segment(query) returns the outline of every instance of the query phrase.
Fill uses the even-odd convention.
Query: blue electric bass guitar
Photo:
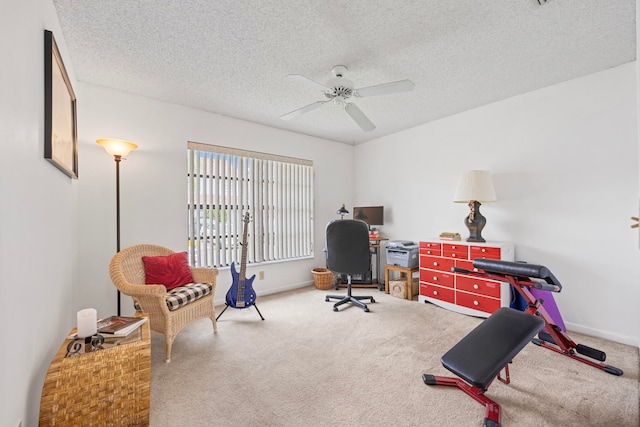
[[[242,254],[239,273],[235,267],[235,262],[231,264],[232,283],[231,287],[227,293],[226,298],[226,304],[231,307],[240,309],[249,307],[255,304],[256,294],[253,289],[252,284],[255,278],[255,274],[249,279],[245,278],[246,272],[247,246],[248,225],[250,221],[249,213],[244,214],[244,226],[242,246]]]

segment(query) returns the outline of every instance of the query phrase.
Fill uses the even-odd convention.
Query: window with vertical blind
[[[192,266],[215,267],[229,266],[233,262],[240,263],[244,228],[247,223],[247,264],[313,257],[313,161],[305,160],[188,141],[188,227],[189,261]]]

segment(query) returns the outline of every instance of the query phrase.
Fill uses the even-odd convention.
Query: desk
[[[39,426],[97,426],[149,426],[150,394],[150,343],[149,320],[130,335],[137,334],[139,339],[132,338],[132,342],[87,353],[66,357],[69,340],[65,339],[51,362],[44,382],[41,401]]]
[[[370,248],[371,252],[375,255],[376,261],[375,260],[376,267],[375,282],[378,286],[378,290],[382,290],[380,280],[380,254],[381,242],[389,240],[388,238],[384,238],[379,236],[377,237],[370,237]],[[374,283],[373,278],[372,279],[372,283]]]
[[[412,290],[413,286],[412,282],[413,278],[413,273],[419,272],[419,267],[404,267],[393,265],[387,264],[385,268],[385,293],[389,294],[389,271],[396,271],[400,273],[400,279],[404,275],[407,281],[405,288],[405,299],[411,300],[413,299]]]

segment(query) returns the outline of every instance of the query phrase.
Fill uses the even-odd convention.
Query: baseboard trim
[[[594,328],[585,327],[585,326],[569,322],[565,322],[565,325],[569,331],[573,331],[579,333],[620,343],[622,344],[634,346],[640,349],[640,340],[637,338],[627,336],[613,333]]]
[[[262,291],[262,289],[260,292],[256,291],[258,295],[258,299],[256,301],[256,305],[259,300],[260,296],[264,296],[273,294],[292,290],[302,288],[313,285],[313,280],[310,281],[298,283],[280,287]],[[217,306],[226,304],[226,290],[223,295],[214,298],[214,304]]]

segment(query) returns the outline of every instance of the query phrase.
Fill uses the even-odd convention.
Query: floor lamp
[[[137,145],[129,141],[118,139],[105,138],[96,140],[97,144],[101,145],[105,149],[107,153],[113,156],[116,164],[116,242],[116,253],[120,251],[120,214],[119,169],[120,163],[123,157],[127,156],[128,153],[137,148]],[[117,315],[121,316],[121,309],[120,292],[118,289],[117,294]]]

